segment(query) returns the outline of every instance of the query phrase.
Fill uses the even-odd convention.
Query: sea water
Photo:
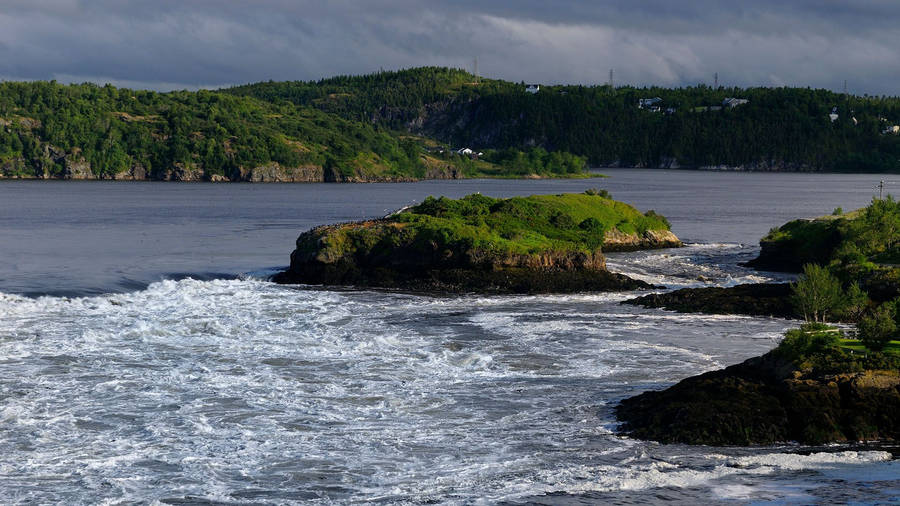
[[[610,170],[610,179],[566,181],[453,181],[387,185],[250,185],[21,182],[0,182],[0,468],[0,491],[4,503],[76,503],[269,504],[308,502],[579,504],[721,501],[823,503],[900,501],[900,469],[886,448],[849,446],[728,448],[664,445],[616,436],[613,408],[620,399],[764,353],[796,322],[770,318],[679,314],[619,304],[636,293],[521,296],[445,296],[275,285],[264,280],[268,272],[285,264],[297,233],[316,224],[378,216],[431,194],[457,197],[475,191],[500,196],[607,188],[617,198],[667,215],[687,248],[609,255],[611,269],[674,288],[790,279],[781,274],[753,272],[738,265],[755,254],[758,237],[787,219],[862,206],[871,196],[870,176],[735,174]]]

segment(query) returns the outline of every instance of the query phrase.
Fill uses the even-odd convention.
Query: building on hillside
[[[896,135],[900,134],[900,125],[890,125],[883,129],[882,133],[885,134],[891,134]]]
[[[729,97],[724,99],[722,103],[722,107],[727,107],[734,108],[734,107],[748,103],[749,101],[748,99],[732,98]]]
[[[643,98],[639,99],[638,107],[641,109],[646,109],[650,110],[654,112],[658,112],[661,108],[659,104],[663,101],[660,97],[655,97],[653,98]]]
[[[540,85],[538,84],[526,84],[525,89],[525,91],[532,94],[536,94],[540,89]]]
[[[829,113],[829,117],[831,122],[835,121],[839,118],[839,114],[837,112],[837,107],[833,107],[831,113]]]
[[[462,148],[456,151],[456,153],[462,156],[466,156],[472,159],[477,159],[485,154],[482,152],[477,152],[467,147],[466,148]]]

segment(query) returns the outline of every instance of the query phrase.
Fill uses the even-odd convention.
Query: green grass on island
[[[846,339],[842,338],[839,343],[843,349],[850,350],[854,352],[871,352],[859,339]],[[895,356],[900,356],[900,340],[893,340],[888,342],[882,350],[883,353],[897,355]]]
[[[362,253],[369,255],[390,255],[399,248],[423,252],[446,251],[448,256],[464,251],[470,257],[494,258],[501,256],[551,253],[596,253],[602,248],[607,232],[614,230],[637,238],[649,232],[668,232],[669,224],[665,218],[652,211],[642,213],[630,205],[610,199],[604,192],[590,190],[583,194],[539,195],[501,199],[475,194],[457,200],[429,197],[419,204],[394,214],[383,220],[322,227],[319,233],[298,240],[298,247],[327,259]]]
[[[900,371],[900,341],[894,340],[885,345],[883,349],[875,351],[866,347],[858,340],[848,338],[841,329],[824,324],[808,323],[797,329],[789,330],[773,353],[790,360],[800,369],[823,374],[836,374],[860,372],[866,370],[889,370]]]

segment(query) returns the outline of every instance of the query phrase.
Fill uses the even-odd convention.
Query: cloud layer
[[[351,74],[424,65],[440,65],[471,68],[477,55],[481,75],[518,81],[591,84],[605,82],[612,67],[618,84],[679,86],[711,81],[717,71],[722,85],[805,86],[840,89],[846,79],[853,93],[900,95],[900,2],[885,0],[847,2],[828,0],[758,0],[753,2],[671,1],[498,0],[490,2],[470,0],[253,0],[4,0],[0,13],[0,78],[108,82],[126,86],[159,89],[210,87],[267,80],[308,80],[339,74]]]

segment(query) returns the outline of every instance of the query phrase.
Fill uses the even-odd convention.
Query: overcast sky
[[[470,70],[477,55],[482,76],[527,82],[593,84],[607,82],[610,67],[614,69],[616,84],[677,86],[711,82],[718,71],[720,84],[747,86],[807,86],[841,90],[845,79],[852,93],[900,95],[900,0],[756,0],[751,2],[720,0],[587,1],[583,0],[45,0],[0,0],[0,80],[56,79],[65,82],[87,81],[161,90],[219,86],[269,80],[308,80],[339,74],[355,74],[425,65],[462,67]]]

